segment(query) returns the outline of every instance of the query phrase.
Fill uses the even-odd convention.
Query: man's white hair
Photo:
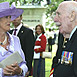
[[[60,8],[63,4],[64,5],[66,10],[70,15],[70,13],[75,12],[76,16],[75,20],[77,21],[77,2],[75,1],[66,1],[62,2],[59,6]]]
[[[66,8],[67,6],[68,11],[71,11],[69,12],[74,11],[77,13],[77,2],[75,1],[65,1],[63,2],[59,5],[63,5],[64,4]]]

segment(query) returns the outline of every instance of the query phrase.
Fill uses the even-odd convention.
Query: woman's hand
[[[18,66],[18,63],[13,63],[15,64],[12,64],[8,66],[6,66],[3,70],[5,76],[9,76],[20,75],[22,73],[22,69]]]
[[[31,71],[28,71],[25,76],[26,77],[28,77],[30,72]]]

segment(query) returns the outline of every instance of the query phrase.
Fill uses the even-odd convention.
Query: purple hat
[[[20,14],[21,16],[24,11],[25,10],[16,8],[14,3],[12,3],[11,8],[15,8],[14,9],[13,11],[12,9],[11,20],[13,20],[20,16]]]
[[[16,8],[12,11],[11,20],[13,20],[20,16],[21,14],[22,16],[23,11],[24,13],[23,9],[18,9]]]
[[[14,7],[13,3],[10,8],[9,6],[9,2],[2,2],[4,3],[0,3],[0,18],[6,16],[11,16],[11,20],[14,20],[15,19],[23,13],[23,10],[21,9],[16,9],[16,7]]]

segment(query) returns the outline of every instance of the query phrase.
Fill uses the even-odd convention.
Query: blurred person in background
[[[33,73],[33,77],[45,77],[45,60],[46,59],[42,58],[42,52],[45,52],[46,46],[46,36],[43,34],[45,33],[44,29],[42,25],[38,24],[35,28],[35,34],[37,37],[35,42],[34,51],[34,60]]]
[[[48,52],[52,52],[52,41],[54,37],[53,33],[49,27],[48,38]]]
[[[49,28],[48,37],[48,51],[51,52],[52,52],[52,45],[56,44],[55,43],[56,38],[56,34],[53,30]]]

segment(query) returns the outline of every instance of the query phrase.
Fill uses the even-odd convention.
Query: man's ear
[[[21,19],[22,21],[22,16],[20,17]]]
[[[70,20],[71,22],[75,20],[76,16],[76,14],[73,10],[70,15]]]

